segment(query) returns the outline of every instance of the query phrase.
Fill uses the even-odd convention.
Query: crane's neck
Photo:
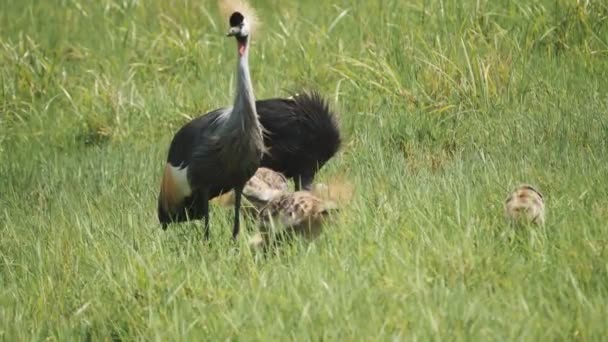
[[[255,101],[248,64],[249,44],[249,38],[237,38],[238,54],[237,75],[236,96],[234,102],[232,114],[230,120],[230,121],[238,127],[233,126],[233,128],[238,128],[244,131],[249,127],[255,127],[259,129],[258,119],[255,105]]]

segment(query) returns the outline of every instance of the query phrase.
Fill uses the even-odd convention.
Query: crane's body
[[[244,183],[252,176],[259,165],[260,151],[256,150],[255,144],[243,143],[240,129],[230,132],[221,139],[222,145],[216,131],[221,131],[222,116],[226,114],[228,109],[218,109],[194,120],[181,128],[174,137],[170,147],[164,174],[163,188],[159,197],[159,218],[161,223],[178,222],[188,219],[202,219],[205,213],[203,201],[211,199]],[[233,160],[229,156],[240,155],[254,155],[258,155],[258,161],[244,160]],[[206,148],[196,150],[202,145]]]
[[[257,109],[260,116],[260,120],[265,132],[264,140],[267,151],[262,159],[261,166],[269,168],[293,179],[297,190],[302,189],[311,190],[315,174],[327,161],[333,157],[340,147],[341,139],[336,117],[325,100],[316,92],[301,93],[285,99],[278,98],[262,100],[256,102]]]
[[[233,239],[238,235],[240,223],[239,216],[242,189],[247,181],[257,170],[264,150],[262,130],[258,119],[248,65],[249,39],[249,23],[242,13],[235,11],[230,17],[230,30],[228,35],[236,37],[238,54],[236,96],[232,107],[217,110],[187,124],[177,132],[171,144],[160,191],[159,202],[159,218],[164,225],[169,222],[179,220],[183,217],[188,218],[189,210],[197,218],[204,218],[204,237],[209,239],[209,199],[224,191],[235,189],[235,214],[233,230]]]

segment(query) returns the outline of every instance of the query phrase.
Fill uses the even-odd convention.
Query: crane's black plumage
[[[288,99],[275,98],[257,101],[256,105],[260,120],[265,132],[264,142],[268,151],[262,159],[261,166],[283,173],[286,177],[294,180],[297,189],[303,188],[309,190],[316,173],[339,149],[341,140],[335,114],[330,111],[328,103],[315,91],[294,96]]]
[[[205,179],[209,186],[207,195],[195,190],[188,196],[177,200],[181,203],[175,211],[169,212],[163,204],[163,195],[159,196],[158,214],[160,222],[164,225],[171,222],[177,222],[189,219],[200,219],[208,210],[204,198],[208,200],[233,189],[234,185],[241,182],[239,175],[234,175],[227,174],[228,170],[216,166],[221,164],[220,160],[209,160],[209,156],[215,156],[210,159],[216,159],[222,153],[203,153],[208,160],[204,162],[197,162],[197,152],[201,147],[214,148],[222,148],[213,142],[219,138],[208,133],[215,131],[214,126],[220,124],[220,117],[226,109],[217,109],[193,120],[181,128],[175,135],[170,146],[166,164],[183,169],[189,168],[188,177],[190,183],[196,184],[198,179]],[[255,172],[255,169],[247,173]]]
[[[336,117],[325,100],[316,92],[298,94],[290,98],[275,98],[255,101],[260,123],[264,130],[264,145],[267,150],[262,159],[260,165],[282,173],[289,178],[293,178],[297,188],[302,187],[309,190],[316,172],[339,150],[341,139]],[[219,109],[194,119],[177,132],[170,146],[167,162],[167,166],[186,168],[192,163],[196,146],[200,146],[202,140],[209,138],[205,136],[206,127],[215,124],[224,110]],[[176,205],[173,210],[166,210],[167,206],[162,204],[164,199],[161,191],[158,208],[158,217],[164,228],[170,223],[202,218],[208,210],[207,205],[196,190],[189,196],[175,199]],[[213,198],[232,189],[230,177],[221,177],[230,181],[218,181],[209,189],[208,198]],[[169,172],[166,168],[165,175]]]

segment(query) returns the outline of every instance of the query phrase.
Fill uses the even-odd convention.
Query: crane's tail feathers
[[[244,16],[249,23],[252,33],[256,33],[257,29],[262,25],[257,14],[253,7],[245,0],[219,0],[219,7],[222,17],[228,18],[233,13],[238,11]]]
[[[291,97],[296,104],[295,111],[296,115],[306,119],[302,121],[312,132],[316,132],[317,136],[316,138],[326,146],[323,148],[331,154],[325,157],[329,160],[339,149],[342,141],[339,125],[339,118],[337,113],[331,109],[328,102],[321,94],[316,91],[308,91],[297,93]]]
[[[297,104],[298,115],[304,115],[310,119],[311,124],[330,126],[336,131],[338,130],[339,122],[338,114],[330,108],[329,102],[319,93],[316,91],[308,91],[296,93],[289,98]]]

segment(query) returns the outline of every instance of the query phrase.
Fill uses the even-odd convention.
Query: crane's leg
[[[295,188],[296,191],[299,191],[301,189],[308,191],[312,190],[312,184],[314,179],[313,175],[302,174],[304,175],[299,175],[294,178]]]
[[[233,240],[234,238],[235,240],[239,233],[240,227],[240,212],[241,200],[243,188],[243,186],[239,186],[234,188],[235,202],[235,210],[234,215],[235,213],[233,232]]]
[[[209,224],[209,198],[208,191],[202,191],[201,194],[201,199],[200,197],[203,213],[203,217],[204,223],[203,229],[204,239],[205,241],[209,241],[210,237]]]
[[[301,180],[300,176],[297,176],[293,178],[295,187],[295,191],[299,191],[300,189]]]

